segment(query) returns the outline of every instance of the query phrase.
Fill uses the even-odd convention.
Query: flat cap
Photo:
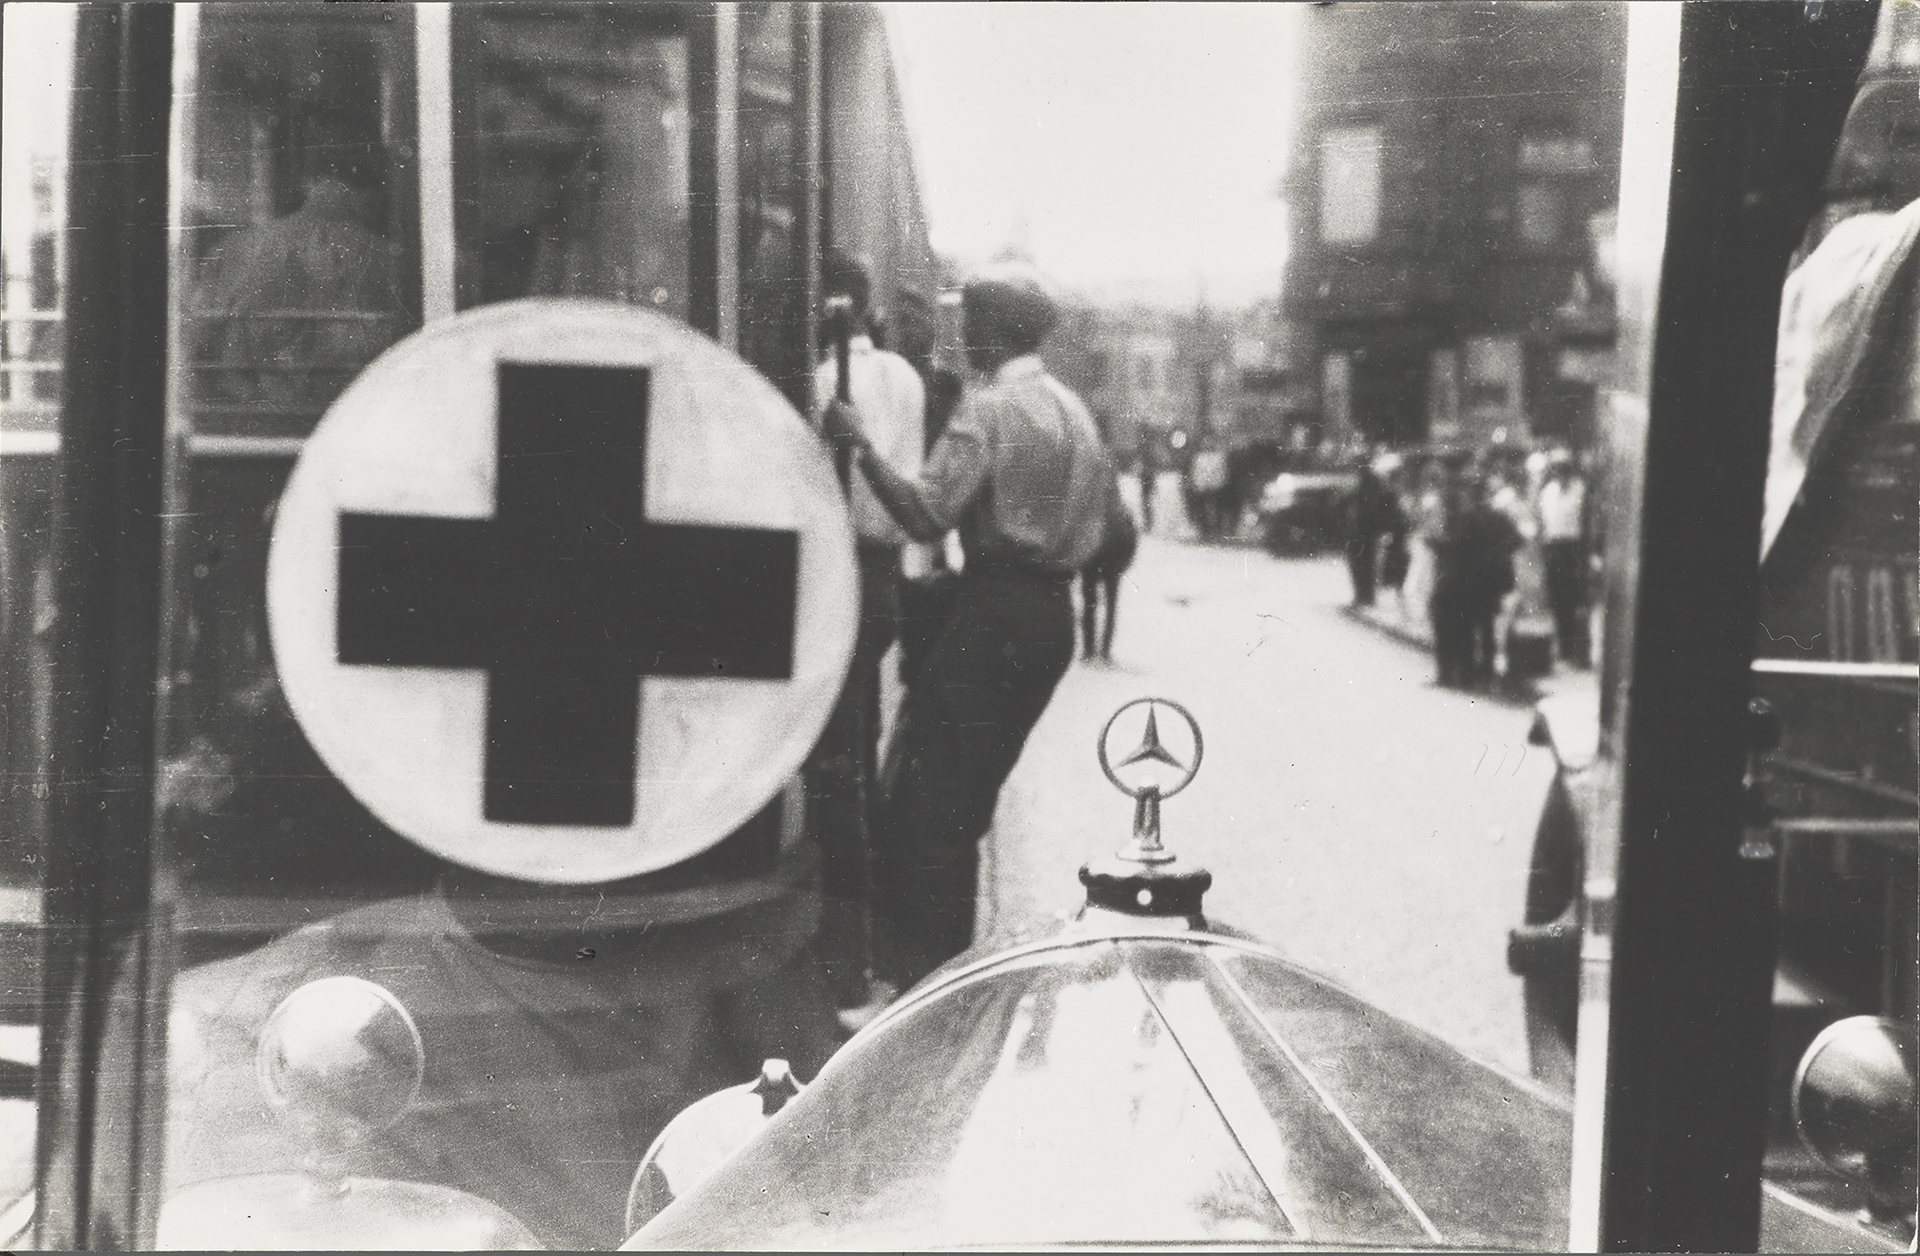
[[[1052,283],[1030,264],[1006,261],[985,267],[968,278],[963,287],[963,302],[969,316],[989,318],[1016,340],[1025,342],[1028,347],[1037,346],[1058,319],[1058,301]]]

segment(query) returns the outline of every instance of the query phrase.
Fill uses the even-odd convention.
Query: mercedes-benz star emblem
[[[1203,741],[1199,725],[1190,712],[1180,704],[1164,698],[1143,697],[1124,704],[1109,719],[1097,743],[1100,765],[1108,778],[1120,791],[1138,799],[1150,792],[1163,799],[1177,793],[1191,781],[1198,770],[1203,753]],[[1186,726],[1187,736],[1176,735],[1171,748],[1163,738],[1157,714],[1162,707],[1176,714]],[[1123,733],[1138,728],[1136,745],[1116,760],[1110,747],[1116,740],[1126,745],[1126,736],[1116,737],[1116,728]],[[1144,706],[1144,719],[1122,718]],[[1132,768],[1140,768],[1123,779],[1121,771]]]

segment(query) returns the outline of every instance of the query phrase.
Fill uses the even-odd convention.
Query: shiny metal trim
[[[1153,712],[1156,706],[1166,706],[1181,716],[1188,725],[1194,739],[1194,755],[1192,764],[1184,766],[1185,774],[1177,785],[1167,791],[1153,791],[1160,800],[1171,798],[1185,788],[1198,773],[1204,754],[1204,746],[1200,726],[1196,718],[1182,705],[1169,699],[1153,696],[1146,696],[1128,701],[1113,712],[1096,740],[1097,759],[1108,780],[1121,792],[1136,799],[1142,798],[1152,788],[1133,789],[1124,784],[1116,774],[1108,756],[1106,743],[1113,726],[1124,713],[1144,703],[1149,706],[1148,729],[1155,730],[1146,743],[1155,751],[1160,751],[1166,762],[1173,763],[1170,755],[1165,754],[1158,741],[1157,726]]]
[[[1204,928],[1203,924],[1194,923],[1199,917],[1179,916],[1150,917],[1090,904],[1081,909],[1080,913],[1063,927],[1063,932],[1081,931],[1088,935],[1099,935],[1121,927],[1150,929],[1162,936],[1189,936]]]
[[[825,132],[822,95],[823,59],[823,16],[819,0],[805,0],[796,11],[796,86],[799,96],[800,134],[795,156],[795,184],[801,195],[800,246],[803,252],[804,312],[800,320],[801,346],[794,356],[799,363],[811,363],[820,343],[821,299],[820,259],[822,252],[823,137]],[[816,396],[816,374],[810,369],[800,370],[799,386],[805,399],[804,413],[812,414],[821,399]]]
[[[1822,836],[1904,837],[1914,834],[1920,827],[1920,820],[1905,818],[1802,817],[1775,821],[1773,827],[1784,834]]]
[[[1068,924],[1064,931],[1006,948],[957,969],[932,984],[913,990],[891,1005],[837,1051],[835,1059],[851,1045],[929,999],[1011,961],[1053,949],[1063,950],[1104,942],[1182,940],[1211,949],[1208,957],[1217,963],[1217,950],[1228,950],[1268,960],[1377,1010],[1376,1003],[1325,975],[1306,968],[1271,945],[1181,925],[1170,927],[1165,921],[1102,913],[1112,924],[1102,920],[1088,928],[1089,916]],[[1466,1052],[1401,1017],[1382,1011],[1397,1025],[1435,1041],[1467,1063],[1561,1112],[1572,1111],[1568,1097],[1529,1077],[1517,1074]]]
[[[191,433],[184,438],[184,452],[190,457],[223,458],[297,458],[304,446],[306,437],[259,436]]]
[[[1206,957],[1255,1021],[1269,1037],[1290,1065],[1306,1083],[1327,1111],[1361,1151],[1369,1164],[1428,1236],[1436,1243],[1445,1243],[1445,1238],[1337,1101],[1306,1066],[1292,1047],[1277,1031],[1216,954]]]
[[[1762,658],[1752,661],[1751,670],[1757,674],[1807,676],[1846,679],[1899,679],[1920,680],[1920,663],[1882,662],[1808,661],[1788,659]]]
[[[1271,1025],[1223,963],[1225,952],[1267,960],[1358,1001],[1366,1002],[1340,984],[1300,966],[1271,946],[1225,935],[1199,932],[1174,934],[1129,922],[1128,926],[1097,932],[1059,934],[1012,947],[965,965],[900,999],[835,1052],[808,1088],[819,1084],[839,1069],[861,1043],[895,1020],[965,984],[990,976],[1012,963],[1045,953],[1106,944],[1116,949],[1121,942],[1165,942],[1177,936],[1205,949],[1206,957],[1255,1021],[1272,1040],[1427,1237],[1428,1244],[1341,1242],[1357,1250],[1427,1250],[1447,1247],[1446,1238],[1337,1103]],[[1449,1047],[1459,1059],[1472,1064],[1529,1096],[1565,1113],[1570,1107],[1565,1098],[1528,1079],[1516,1076],[1486,1061]],[[1210,1243],[1205,1246],[1254,1247],[1293,1251],[1297,1243],[1310,1240],[1264,1240],[1258,1244]],[[1262,1174],[1261,1178],[1290,1224],[1300,1227]],[[1387,1012],[1393,1023],[1433,1039],[1433,1035]],[[1149,993],[1149,1004],[1172,1033],[1172,1024]],[[1229,1121],[1229,1131],[1244,1150],[1239,1133]],[[1214,1093],[1194,1067],[1211,1100]],[[1193,1064],[1184,1044],[1179,1044],[1184,1057]],[[1225,1109],[1214,1100],[1225,1121]],[[1130,964],[1127,970],[1139,981]]]
[[[1307,1241],[1312,1238],[1311,1229],[1298,1214],[1298,1204],[1292,1206],[1280,1188],[1278,1166],[1269,1171],[1269,1154],[1265,1151],[1256,1151],[1254,1142],[1242,1134],[1242,1125],[1252,1120],[1244,1112],[1236,1118],[1235,1112],[1241,1105],[1227,1103],[1208,1075],[1214,1070],[1202,1066],[1166,1009],[1134,968],[1129,964],[1124,968],[1166,1030],[1220,1117],[1235,1145],[1259,1178],[1290,1229],[1294,1240]],[[1261,1109],[1258,1115],[1272,1125],[1271,1116]]]
[[[61,451],[58,431],[9,431],[0,427],[0,457],[13,456],[45,456],[56,455]]]
[[[453,160],[451,9],[448,3],[423,3],[413,6],[416,62],[416,97],[423,322],[428,323],[454,314],[456,306],[456,241]]]
[[[1772,752],[1765,761],[1766,767],[1775,771],[1785,772],[1872,798],[1908,808],[1914,808],[1920,801],[1913,792],[1876,781],[1864,780],[1852,773],[1834,769],[1793,756]]]
[[[1605,440],[1605,517],[1608,525],[1600,695],[1599,789],[1602,811],[1591,831],[1588,865],[1588,918],[1583,940],[1576,1040],[1568,1241],[1570,1251],[1600,1250],[1607,1147],[1612,958],[1610,926],[1622,824],[1620,799],[1639,602],[1647,445],[1661,281],[1665,269],[1680,70],[1681,6],[1631,5],[1624,70],[1624,114],[1616,241],[1618,339]],[[1601,903],[1591,897],[1598,890],[1608,895]]]
[[[1125,923],[1111,928],[1090,929],[1084,932],[1060,933],[999,951],[956,969],[935,981],[903,996],[842,1046],[819,1075],[823,1076],[848,1049],[932,998],[1016,960],[1051,950],[1065,950],[1102,943],[1116,943],[1129,940],[1164,941],[1171,935],[1167,930],[1124,917]],[[1222,935],[1185,933],[1180,934],[1194,941],[1226,946],[1298,968],[1275,949]]]
[[[715,338],[728,351],[738,352],[739,284],[739,184],[738,163],[739,57],[738,4],[724,0],[714,8],[715,154],[715,269],[716,315]]]
[[[1902,1246],[1891,1239],[1867,1229],[1855,1216],[1839,1213],[1823,1207],[1792,1192],[1769,1180],[1763,1179],[1761,1185],[1762,1194],[1789,1210],[1796,1212],[1847,1236],[1855,1245],[1878,1244],[1876,1248],[1866,1249],[1888,1252],[1915,1251],[1912,1245]],[[1862,1246],[1854,1246],[1852,1250],[1863,1250]]]

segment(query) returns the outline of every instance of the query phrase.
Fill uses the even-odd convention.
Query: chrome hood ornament
[[[1162,841],[1160,803],[1185,789],[1197,774],[1204,754],[1204,741],[1197,719],[1182,705],[1165,698],[1145,697],[1125,703],[1110,717],[1096,742],[1097,758],[1110,783],[1136,801],[1131,840],[1111,856],[1091,861],[1079,871],[1088,894],[1079,918],[1084,923],[1110,912],[1136,920],[1142,917],[1182,921],[1186,927],[1204,927],[1200,901],[1213,878],[1204,868],[1182,862]],[[1163,734],[1159,715],[1163,708],[1179,718],[1171,737]],[[1116,746],[1133,746],[1116,757]]]

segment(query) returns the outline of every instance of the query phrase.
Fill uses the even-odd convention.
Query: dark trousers
[[[1469,683],[1481,686],[1490,685],[1495,677],[1498,643],[1495,623],[1499,608],[1498,601],[1489,603],[1482,597],[1468,611],[1466,653],[1467,678]]]
[[[921,671],[912,678],[883,775],[876,827],[881,975],[905,988],[971,945],[973,931],[979,840],[990,828],[1000,791],[1072,657],[1075,638],[1068,576],[987,567],[967,572],[952,614]]]
[[[806,776],[811,827],[822,852],[822,916],[814,946],[835,1001],[844,1008],[866,1003],[871,959],[872,849],[871,840],[872,784],[877,774],[881,662],[897,633],[899,564],[897,547],[860,545],[861,610],[854,652],[840,698],[819,740]]]
[[[1080,572],[1083,658],[1111,659],[1121,572],[1104,570],[1091,565]],[[1098,612],[1103,602],[1105,609],[1104,617]]]
[[[1353,604],[1359,606],[1371,606],[1375,599],[1376,580],[1375,569],[1375,538],[1369,537],[1363,539],[1351,539],[1346,542],[1345,549],[1353,590]]]
[[[1586,584],[1586,567],[1582,543],[1576,540],[1547,541],[1543,547],[1546,591],[1555,626],[1560,655],[1563,661],[1579,666],[1588,665],[1590,654]]]
[[[1442,579],[1435,587],[1429,601],[1429,612],[1438,683],[1457,688],[1466,685],[1471,679],[1473,656],[1472,630],[1467,599],[1449,581]]]
[[[1198,532],[1202,539],[1217,539],[1222,529],[1221,494],[1216,491],[1195,491],[1192,496],[1194,511],[1194,521]]]

